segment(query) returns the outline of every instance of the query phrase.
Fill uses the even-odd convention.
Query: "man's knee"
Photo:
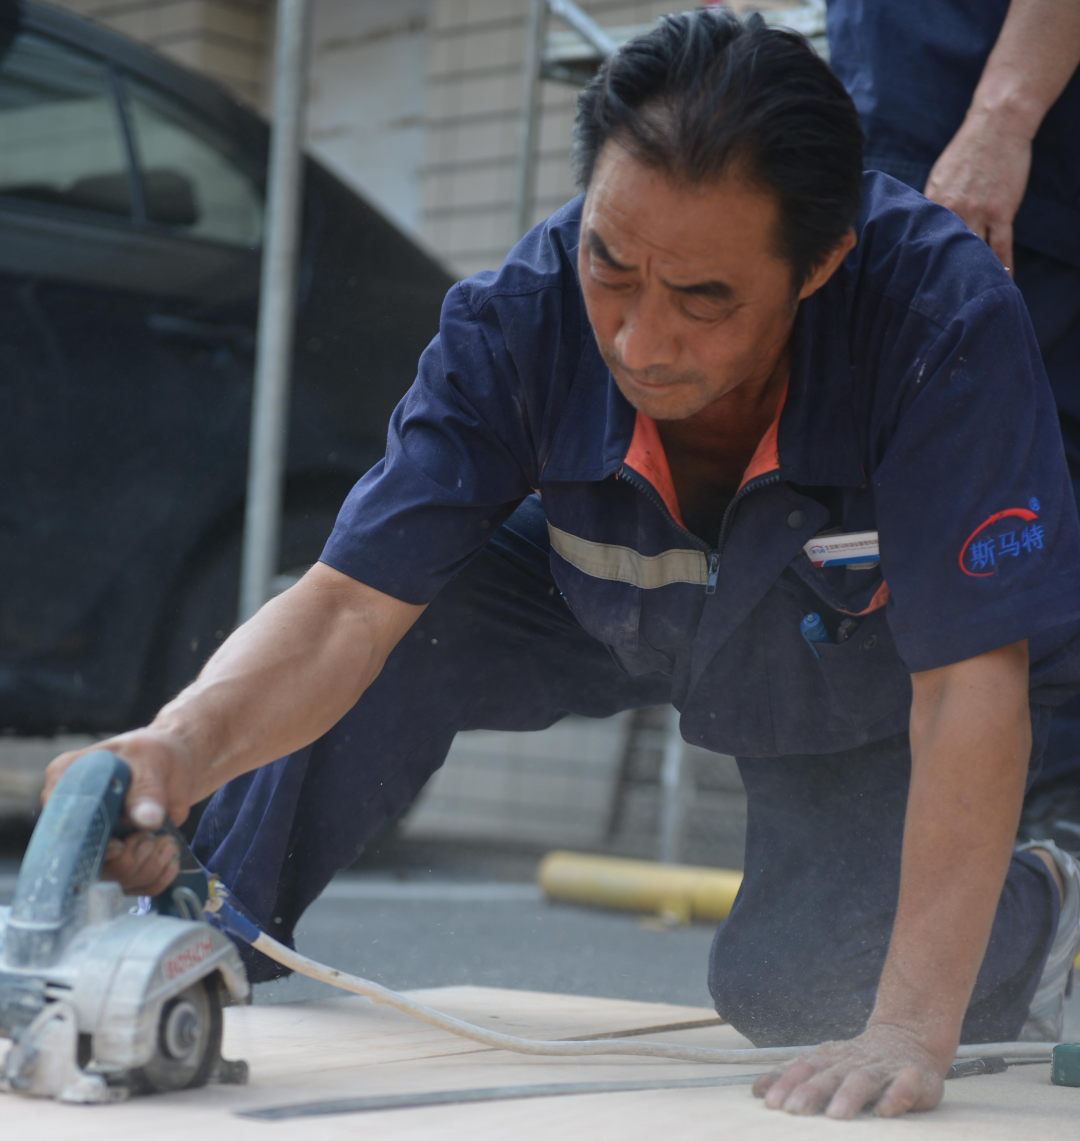
[[[853,1037],[862,1031],[872,1010],[883,952],[869,970],[842,971],[815,949],[805,948],[794,930],[786,938],[776,938],[763,930],[755,931],[750,924],[729,925],[730,921],[719,926],[710,951],[708,985],[718,1014],[756,1046],[798,1046],[832,1039]]]

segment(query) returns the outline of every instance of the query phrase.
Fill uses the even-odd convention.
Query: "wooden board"
[[[250,1084],[142,1098],[112,1106],[73,1106],[0,1095],[0,1130],[3,1136],[38,1141],[191,1141],[277,1141],[296,1138],[312,1141],[363,1137],[367,1141],[444,1141],[458,1137],[472,1141],[550,1141],[554,1138],[596,1141],[755,1139],[917,1137],[931,1139],[1075,1141],[1080,1134],[1080,1090],[1050,1086],[1048,1066],[1014,1068],[1003,1074],[948,1082],[945,1102],[936,1112],[887,1123],[868,1116],[849,1124],[766,1111],[745,1086],[588,1095],[267,1121],[235,1116],[235,1111],[343,1097],[540,1083],[675,1078],[752,1072],[756,1067],[716,1067],[631,1058],[539,1059],[488,1050],[352,996],[324,1001],[226,1010],[225,1056],[247,1058],[252,1070]],[[470,987],[413,992],[422,1001],[463,1018],[512,1033],[541,1038],[576,1036],[711,1018],[709,1009]],[[712,1026],[656,1035],[663,1040],[728,1047],[747,1044],[728,1026]]]

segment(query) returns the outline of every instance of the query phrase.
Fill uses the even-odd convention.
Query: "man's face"
[[[779,210],[774,196],[733,176],[702,186],[683,186],[638,161],[622,147],[609,140],[599,157],[584,205],[578,266],[587,312],[601,352],[625,398],[637,409],[657,420],[677,420],[692,416],[741,384],[769,377],[788,339],[797,306],[790,265],[773,252]]]

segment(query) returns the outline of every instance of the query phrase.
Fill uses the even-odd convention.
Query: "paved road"
[[[305,915],[297,931],[297,948],[313,958],[397,989],[469,983],[481,985],[659,1001],[705,1006],[711,1005],[704,980],[712,929],[704,926],[667,929],[656,920],[544,902],[531,882],[537,854],[528,850],[463,844],[420,844],[391,839],[373,845],[360,868],[341,874]],[[331,987],[297,976],[255,988],[256,1003],[280,1003],[335,993]],[[17,836],[0,832],[0,905],[9,901],[19,858]],[[1080,986],[1068,1003],[1066,1038],[1080,1041]]]
[[[353,877],[339,880],[308,910],[297,930],[297,948],[316,959],[396,988],[470,984],[702,1005],[710,1004],[705,978],[712,928],[702,926],[668,929],[655,920],[544,902],[530,885],[475,882],[402,883]],[[256,988],[256,1002],[284,1002],[331,992],[330,987],[296,976]]]
[[[372,844],[359,869],[341,875],[307,912],[297,930],[297,949],[318,960],[398,989],[466,983],[709,1006],[710,1002],[705,979],[712,927],[699,926],[671,929],[650,918],[546,903],[532,883],[539,850],[478,844],[403,841],[390,837]],[[256,1002],[286,1002],[334,992],[333,988],[299,976],[256,987]],[[21,851],[17,834],[0,832],[0,904],[9,902]]]

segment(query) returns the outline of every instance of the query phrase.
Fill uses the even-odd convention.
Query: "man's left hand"
[[[1032,145],[1030,138],[1006,128],[989,113],[971,111],[932,169],[924,191],[926,197],[953,210],[968,227],[988,244],[1011,274],[1013,264],[1013,221],[1023,199],[1031,167]]]
[[[943,1095],[943,1075],[952,1059],[939,1058],[915,1033],[902,1027],[876,1023],[855,1039],[822,1043],[793,1062],[757,1079],[752,1094],[764,1098],[766,1107],[804,1115],[824,1112],[829,1117],[846,1119],[856,1116],[864,1107],[871,1106],[878,1116],[894,1117],[909,1111],[927,1111],[937,1106]]]

